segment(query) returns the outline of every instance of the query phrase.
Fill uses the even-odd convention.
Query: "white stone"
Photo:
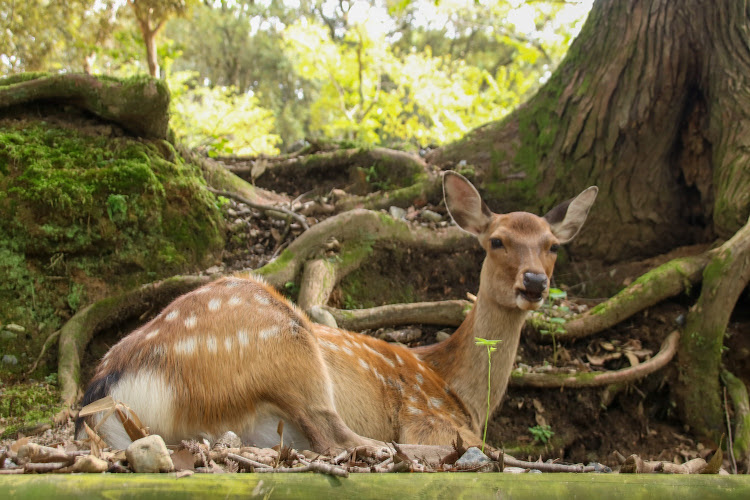
[[[137,440],[130,444],[126,450],[126,457],[130,465],[134,472],[143,473],[147,473],[168,472],[174,469],[173,463],[163,439],[158,435],[152,435]]]

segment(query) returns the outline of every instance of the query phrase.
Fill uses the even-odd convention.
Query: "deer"
[[[594,185],[540,217],[526,212],[492,213],[470,181],[454,171],[442,174],[446,209],[459,227],[475,236],[485,252],[475,304],[455,333],[438,344],[412,348],[312,322],[301,310],[259,278],[224,277],[177,298],[157,316],[119,341],[103,356],[84,395],[83,406],[109,396],[132,410],[152,433],[159,434],[168,444],[187,439],[215,439],[231,429],[247,444],[267,448],[279,443],[277,432],[280,420],[284,425],[284,443],[295,448],[330,454],[357,447],[371,451],[388,449],[386,443],[448,445],[459,436],[466,446],[480,446],[480,431],[487,406],[488,369],[485,349],[475,344],[475,337],[502,341],[492,356],[490,411],[497,409],[506,391],[527,313],[540,307],[547,296],[559,246],[577,236],[599,191]],[[132,442],[121,422],[98,412],[77,420],[77,435],[83,438],[82,422],[98,427],[99,435],[113,448],[124,449]]]

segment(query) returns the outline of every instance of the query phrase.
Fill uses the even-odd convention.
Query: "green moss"
[[[59,404],[60,398],[58,390],[54,385],[57,379],[53,376],[47,378],[46,382],[38,383],[32,382],[7,386],[0,384],[0,416],[3,420],[4,430],[0,431],[1,437],[10,437],[20,430],[34,426],[40,423],[50,422],[56,413],[61,409]]]
[[[5,348],[2,353],[34,355],[47,335],[87,302],[129,287],[173,274],[192,271],[209,263],[223,243],[222,219],[214,198],[205,188],[200,169],[182,159],[168,143],[84,132],[71,126],[37,120],[4,120],[0,126],[0,294],[0,323],[13,322],[25,326],[32,336],[27,342]]]
[[[287,266],[288,263],[294,259],[295,254],[288,249],[285,249],[276,259],[261,268],[256,270],[255,273],[262,276],[265,276],[274,274]]]

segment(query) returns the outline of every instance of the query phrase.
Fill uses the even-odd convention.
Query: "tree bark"
[[[534,97],[504,120],[480,127],[458,142],[430,153],[427,160],[446,169],[464,160],[476,170],[476,178],[498,210],[523,207],[538,214],[590,184],[598,184],[601,194],[583,232],[572,244],[572,251],[579,256],[614,261],[658,254],[677,246],[729,237],[742,226],[750,210],[750,158],[745,153],[750,141],[750,97],[741,90],[750,84],[750,40],[746,2],[731,0],[712,2],[672,2],[664,0],[627,0],[619,1],[596,1],[584,26],[558,70]]]

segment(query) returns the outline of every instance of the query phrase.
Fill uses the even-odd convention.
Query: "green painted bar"
[[[172,474],[115,474],[57,475],[51,474],[0,476],[0,491],[3,498],[16,499],[67,499],[72,498],[141,499],[154,498],[160,500],[198,498],[312,498],[319,499],[354,498],[358,499],[381,498],[520,499],[593,498],[627,498],[631,500],[646,498],[713,499],[750,499],[750,476],[687,475],[547,474],[488,474],[466,473],[380,474],[354,474],[345,479],[310,473],[288,474],[198,474],[178,479]]]

